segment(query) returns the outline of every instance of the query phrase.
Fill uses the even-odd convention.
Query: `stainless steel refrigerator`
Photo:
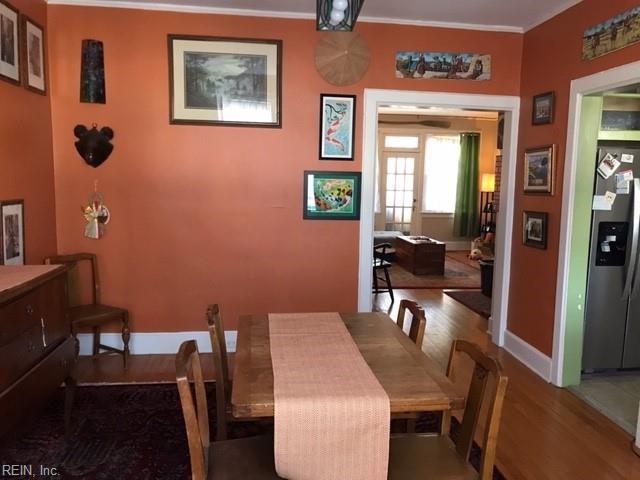
[[[607,192],[617,193],[610,210],[592,210],[591,237],[585,319],[585,325],[582,368],[585,372],[607,369],[640,368],[640,266],[638,262],[638,238],[640,226],[640,142],[625,142],[599,141],[597,167],[608,156],[621,163],[610,177],[606,179],[597,172],[593,195],[601,196],[596,201],[606,207],[608,202],[604,197]],[[618,184],[622,172],[632,170],[633,180]]]

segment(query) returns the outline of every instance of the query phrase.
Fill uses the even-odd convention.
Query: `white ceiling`
[[[581,1],[576,0],[365,0],[361,12],[359,21],[364,22],[396,23],[488,29],[492,30],[522,32],[539,24]],[[151,9],[214,12],[280,17],[307,18],[315,18],[315,0],[47,0],[52,4],[67,4],[100,5],[146,8]]]

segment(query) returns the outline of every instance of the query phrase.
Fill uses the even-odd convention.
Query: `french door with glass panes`
[[[400,231],[413,234],[419,234],[421,229],[419,212],[416,212],[416,205],[419,205],[419,189],[417,183],[420,165],[419,161],[420,155],[419,151],[403,151],[383,150],[382,154],[381,177],[382,181],[381,190],[385,193],[380,197],[385,218],[385,231]]]

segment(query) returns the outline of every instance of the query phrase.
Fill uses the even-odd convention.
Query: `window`
[[[422,208],[424,212],[445,213],[453,213],[455,209],[460,148],[459,136],[446,136],[428,135],[426,142],[423,182],[423,203]]]
[[[384,148],[397,149],[418,149],[419,143],[419,137],[417,136],[385,135],[384,144]]]

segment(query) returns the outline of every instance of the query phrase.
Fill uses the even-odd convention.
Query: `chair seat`
[[[478,480],[479,474],[456,451],[454,445],[449,438],[445,436],[424,434],[401,434],[391,436],[389,457],[390,455],[388,480],[420,480],[424,479],[455,480]]]
[[[208,478],[218,480],[276,480],[281,478],[276,474],[274,461],[273,436],[269,435],[214,442],[210,445],[209,454],[209,465]]]
[[[121,308],[98,304],[89,304],[70,307],[69,312],[72,323],[90,325],[93,323],[100,323],[107,320],[122,317],[126,314],[126,310]]]

